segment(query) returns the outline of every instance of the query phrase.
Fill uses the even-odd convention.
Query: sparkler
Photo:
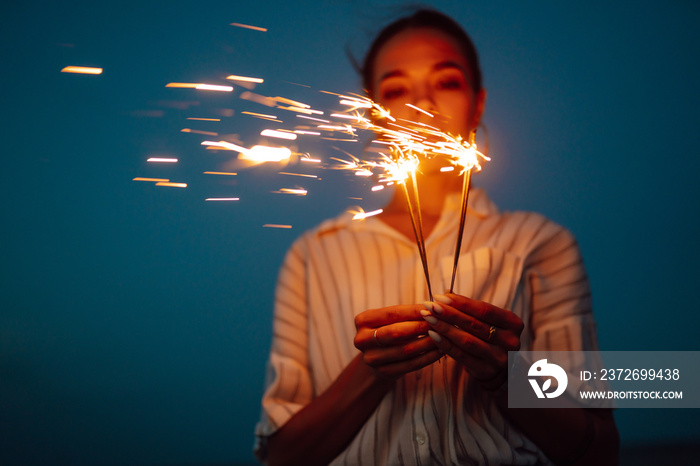
[[[427,124],[393,117],[388,110],[366,97],[354,94],[346,95],[324,91],[320,92],[337,96],[344,109],[335,113],[316,110],[306,103],[280,96],[270,97],[243,90],[238,97],[271,108],[292,112],[296,118],[303,119],[307,126],[297,125],[292,129],[263,129],[261,136],[278,140],[295,141],[298,135],[345,142],[358,142],[361,134],[369,132],[375,135],[366,153],[379,153],[379,158],[360,159],[346,152],[350,160],[331,157],[329,165],[307,154],[301,154],[286,147],[262,145],[247,146],[222,140],[201,142],[209,149],[239,152],[237,159],[251,163],[314,163],[326,168],[350,170],[358,177],[377,177],[379,183],[372,187],[373,193],[393,184],[401,185],[426,281],[429,299],[433,300],[418,186],[416,173],[422,160],[437,158],[445,161],[447,166],[440,168],[442,172],[453,171],[458,168],[463,176],[459,227],[455,250],[450,288],[453,291],[466,218],[472,169],[481,170],[480,160],[491,160],[476,149],[473,132],[468,141]],[[203,90],[231,92],[233,87],[199,83],[173,83],[166,86]],[[240,113],[259,119],[283,123],[277,115],[244,111]],[[303,196],[307,194],[306,188],[280,188],[276,193]],[[264,79],[230,75],[227,80],[248,83],[263,83]],[[415,111],[433,118],[433,114],[412,104],[405,104]],[[213,135],[217,133],[185,128],[183,132]],[[279,171],[280,174],[312,178],[317,176]],[[265,224],[270,228],[292,228],[288,225]],[[233,200],[239,198],[207,198],[208,201]],[[371,215],[362,213],[353,218],[362,219]],[[156,183],[162,186],[176,186],[174,183]],[[191,120],[217,120],[190,117]],[[224,172],[204,172],[210,174],[224,174]]]

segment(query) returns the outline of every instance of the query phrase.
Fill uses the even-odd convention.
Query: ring
[[[487,338],[486,341],[490,341],[492,339],[496,332],[496,327],[492,325],[489,330],[489,333]],[[376,339],[376,336],[375,337]]]
[[[378,329],[375,329],[373,334],[376,345],[379,347],[383,346],[379,341],[377,337],[377,335]]]

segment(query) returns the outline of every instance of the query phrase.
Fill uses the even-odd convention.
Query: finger
[[[403,345],[398,346],[374,348],[364,352],[364,358],[366,363],[371,366],[376,367],[396,363],[408,361],[436,348],[434,341],[430,338],[424,337],[412,341]]]
[[[467,353],[454,344],[449,340],[440,336],[437,332],[431,330],[429,333],[430,338],[434,341],[439,351],[449,356],[465,367],[465,369],[478,380],[483,381],[491,380],[502,371],[505,366],[494,362],[489,362],[475,356]]]
[[[450,306],[479,320],[497,327],[516,330],[522,331],[523,323],[521,319],[511,312],[485,302],[476,300],[460,295],[450,293],[443,295],[434,295],[434,300],[440,303]]]
[[[414,321],[418,321],[422,320],[420,313],[422,306],[418,305],[398,305],[364,311],[355,317],[356,328],[367,327],[376,328],[397,322]]]
[[[434,347],[432,350],[424,353],[412,359],[396,363],[389,364],[376,369],[384,375],[391,378],[397,378],[409,373],[423,368],[433,363],[441,358],[442,354]]]
[[[463,352],[477,357],[482,359],[493,360],[493,352],[499,348],[469,333],[446,322],[438,319],[432,315],[423,316],[433,331],[438,333],[444,339],[448,340],[451,344],[456,346]]]
[[[517,351],[520,347],[520,337],[513,330],[500,328],[479,320],[452,307],[444,304],[427,301],[424,304],[426,310],[431,312],[437,318],[470,333],[480,339],[487,342],[500,346],[509,351]],[[425,318],[426,313],[422,312]]]
[[[360,328],[355,337],[355,346],[362,351],[373,348],[399,345],[425,335],[430,327],[421,317],[421,321],[414,321],[400,322],[376,328]]]

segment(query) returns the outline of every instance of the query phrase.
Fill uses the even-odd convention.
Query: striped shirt
[[[279,275],[275,300],[273,337],[260,423],[256,424],[256,455],[265,457],[265,440],[330,384],[359,352],[353,345],[355,316],[365,310],[392,305],[419,303],[427,299],[427,289],[416,244],[375,217],[355,222],[348,212],[325,222],[300,237],[288,251]],[[512,311],[526,323],[521,339],[522,350],[597,350],[597,342],[589,285],[576,241],[568,231],[540,215],[526,212],[500,213],[482,190],[472,190],[454,292]],[[551,464],[540,449],[502,415],[490,394],[484,390],[450,357],[400,378],[333,465],[439,465]],[[426,241],[432,288],[438,290],[449,289],[459,218],[459,194],[447,198],[440,219]]]

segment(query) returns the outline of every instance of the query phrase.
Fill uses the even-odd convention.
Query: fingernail
[[[443,312],[443,308],[437,303],[436,303],[429,301],[424,301],[423,306],[427,309],[438,314],[442,314]]]
[[[423,317],[429,324],[434,325],[438,323],[438,321],[435,317],[431,315],[429,311],[425,310],[421,310],[420,312]]]
[[[428,334],[436,343],[438,343],[442,342],[442,339],[438,333],[432,330],[430,330],[429,329]]]
[[[434,302],[435,301],[436,301],[440,303],[447,304],[449,305],[452,304],[452,300],[448,297],[445,295],[435,294],[437,295],[433,295]]]

